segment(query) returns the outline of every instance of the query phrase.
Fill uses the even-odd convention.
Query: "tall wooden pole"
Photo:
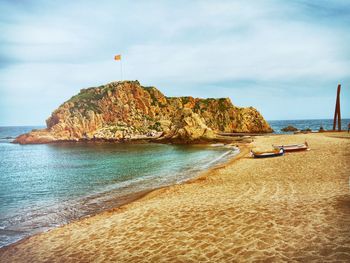
[[[335,109],[334,113],[333,126],[333,130],[335,130],[336,126],[337,112],[337,97],[336,100]]]
[[[338,90],[337,94],[338,98],[338,104],[337,102],[338,106],[338,130],[341,131],[341,117],[340,102],[340,91],[341,87],[342,86],[338,85]]]
[[[340,94],[341,86],[342,85],[338,84],[337,93],[335,109],[333,125],[333,130],[336,130],[337,119],[338,121],[338,130],[341,131],[341,121],[340,104]]]

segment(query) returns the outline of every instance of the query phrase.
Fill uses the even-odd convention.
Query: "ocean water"
[[[94,214],[119,205],[129,200],[134,193],[139,193],[160,187],[183,182],[197,175],[203,170],[226,161],[236,155],[238,151],[231,148],[208,146],[188,146],[157,144],[126,144],[104,143],[72,143],[37,145],[19,145],[10,143],[16,136],[41,127],[0,127],[0,247],[10,244],[25,237],[72,221],[76,219]],[[282,133],[281,128],[292,125],[300,129],[308,128],[317,131],[321,125],[326,129],[332,129],[333,120],[329,119],[321,120],[274,120],[269,122],[275,133]],[[346,129],[350,119],[342,119],[342,129]]]
[[[39,127],[0,127],[0,246],[5,246],[25,237],[72,221],[81,217],[88,216],[119,205],[126,201],[133,194],[168,185],[180,183],[199,174],[203,170],[228,160],[238,153],[237,149],[220,146],[188,146],[160,144],[126,144],[104,143],[72,143],[37,145],[21,145],[9,143],[18,135]]]
[[[326,130],[332,130],[333,128],[333,119],[312,119],[308,120],[272,120],[268,121],[268,122],[273,129],[275,133],[280,134],[287,133],[289,132],[282,132],[281,129],[289,125],[291,125],[301,130],[309,128],[314,131],[318,131],[321,126]],[[347,130],[347,127],[350,122],[350,119],[342,119],[341,125],[343,130]]]

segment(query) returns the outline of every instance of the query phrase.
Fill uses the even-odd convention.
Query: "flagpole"
[[[120,59],[120,71],[121,77],[121,81],[123,81],[123,76],[122,63],[122,59]]]
[[[115,62],[116,61],[120,61],[120,78],[121,80],[119,81],[123,81],[123,76],[122,61],[122,55],[120,54],[116,55],[114,57]]]

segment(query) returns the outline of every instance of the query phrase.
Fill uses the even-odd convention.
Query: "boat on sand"
[[[283,148],[285,152],[291,152],[300,151],[309,150],[309,147],[307,142],[303,143],[305,144],[297,144],[281,145],[272,145],[274,149],[278,150]]]
[[[255,158],[264,158],[275,157],[284,155],[285,150],[282,148],[280,149],[273,150],[271,151],[257,152],[251,151],[252,156]]]

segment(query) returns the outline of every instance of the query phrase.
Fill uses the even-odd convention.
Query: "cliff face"
[[[271,128],[255,108],[243,108],[235,107],[228,98],[216,99],[203,99],[188,97],[165,97],[160,91],[153,87],[142,87],[138,81],[125,81],[123,82],[115,82],[95,88],[82,89],[80,93],[68,100],[55,110],[47,120],[47,129],[35,131],[19,136],[14,142],[21,143],[43,143],[59,141],[96,140],[100,139],[111,140],[140,139],[151,137],[158,137],[169,140],[188,142],[195,140],[215,138],[215,132],[272,132]]]

